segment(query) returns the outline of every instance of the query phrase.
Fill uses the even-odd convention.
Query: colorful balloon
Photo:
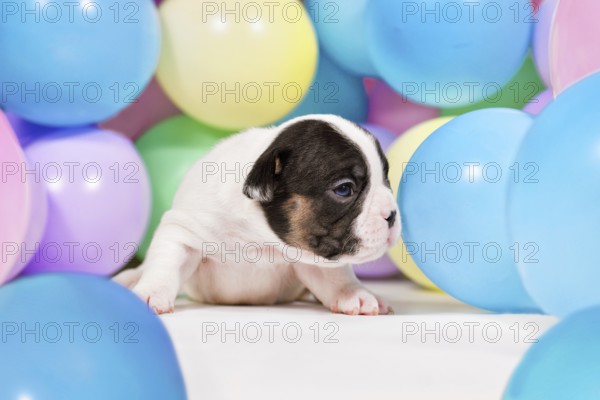
[[[550,76],[551,84],[555,97],[576,82],[600,70],[600,49],[598,45],[600,41],[600,30],[597,25],[600,17],[600,2],[593,0],[581,0],[579,1],[560,1],[556,9],[550,39]]]
[[[396,92],[385,83],[381,81],[377,81],[374,85],[369,95],[369,107],[368,122],[385,128],[400,135],[410,128],[420,123],[440,116],[440,110],[435,108],[412,102]]]
[[[167,399],[182,400],[186,398],[185,386],[174,348],[167,331],[159,319],[130,291],[108,280],[90,275],[57,273],[23,278],[0,288],[0,307],[3,311],[0,373],[4,380],[0,388],[0,399],[59,399],[69,400],[94,398],[99,399]]]
[[[559,0],[545,0],[540,6],[538,13],[536,14],[536,18],[538,21],[535,26],[533,36],[533,53],[536,66],[539,73],[545,84],[548,86],[550,85],[550,65],[549,61],[550,41],[550,35],[555,13]]]
[[[97,122],[111,117],[135,100],[149,81],[156,67],[160,48],[160,27],[155,5],[147,0],[96,0],[92,2],[40,2],[36,0],[26,0],[17,3],[7,0],[2,0],[3,20],[0,26],[0,53],[6,62],[0,63],[0,75],[2,82],[0,105],[26,119],[40,124],[54,126],[76,126]]]
[[[403,236],[407,249],[421,269],[439,288],[467,304],[498,312],[534,312],[539,309],[526,292],[518,273],[515,258],[528,255],[525,243],[517,244],[509,242],[505,211],[507,190],[518,169],[512,164],[519,145],[532,123],[532,118],[524,112],[510,109],[488,109],[471,112],[458,117],[439,128],[420,145],[404,170],[398,196],[403,223]]]
[[[548,89],[541,93],[529,102],[522,110],[532,115],[538,115],[547,105],[551,103],[554,99],[551,89]]]
[[[140,135],[158,123],[170,117],[181,114],[181,112],[170,100],[166,95],[156,80],[152,79],[149,85],[135,102],[123,110],[116,116],[100,124],[101,128],[115,131],[123,134],[132,140],[136,140]]]
[[[367,263],[353,266],[354,271],[359,278],[384,278],[398,274],[398,270],[387,254],[378,259]],[[374,135],[378,140],[384,152],[388,150],[391,145],[397,137],[394,133],[388,131],[378,126],[370,124],[363,124],[362,126]]]
[[[519,69],[529,48],[530,34],[534,19],[532,13],[524,11],[531,8],[528,0],[518,0],[514,2],[500,2],[489,0],[473,3],[440,2],[436,0],[429,0],[418,2],[403,0],[381,0],[369,2],[367,21],[367,36],[371,57],[380,76],[397,91],[413,101],[437,107],[458,107],[482,99],[486,94],[492,95],[494,88],[502,88]]]
[[[404,171],[414,153],[417,149],[429,135],[452,119],[452,117],[444,117],[430,120],[415,126],[404,133],[394,142],[386,153],[390,164],[389,177],[392,189],[397,197],[398,191],[402,184],[401,178]],[[391,259],[404,275],[424,288],[436,290],[437,286],[428,278],[423,273],[415,263],[402,238],[398,243],[391,248],[388,253]]]
[[[600,72],[572,86],[556,98],[537,118],[522,143],[515,161],[522,170],[521,179],[510,184],[508,211],[511,241],[527,247],[519,259],[519,268],[525,287],[545,312],[562,317],[580,309],[600,304],[600,294],[596,284],[600,279],[600,270],[598,266],[597,239],[600,235],[600,210],[598,203],[600,188],[597,181],[600,174],[600,122],[597,111],[598,94],[600,90]]]
[[[491,91],[484,96],[484,100],[459,108],[443,108],[440,115],[444,116],[459,115],[476,110],[488,108],[512,108],[521,110],[524,106],[528,104],[540,93],[545,89],[544,83],[539,76],[532,58],[527,57],[519,71],[508,83],[497,92]]]
[[[37,179],[43,183],[48,193],[48,223],[37,252],[23,273],[30,274],[60,271],[74,271],[102,275],[108,275],[115,272],[133,257],[146,229],[150,210],[150,189],[146,169],[133,144],[126,138],[114,132],[97,129],[84,128],[59,131],[39,138],[25,149],[27,157],[35,168],[35,174],[29,175],[27,179]]]
[[[47,202],[46,195],[43,185],[34,179],[26,179],[28,175],[23,175],[34,168],[26,158],[10,125],[4,114],[0,110],[0,222],[0,253],[2,257],[0,264],[0,285],[16,276],[25,266],[33,255],[32,251],[43,235],[47,217]]]
[[[321,53],[315,78],[306,95],[299,105],[277,123],[280,123],[299,116],[310,114],[334,114],[356,122],[365,122],[367,117],[368,101],[362,77],[352,75],[329,59],[327,55]]]
[[[148,228],[139,249],[138,254],[141,258],[145,257],[148,247],[162,216],[171,206],[176,191],[188,170],[195,163],[219,141],[232,133],[202,124],[186,116],[182,115],[167,119],[152,128],[137,141],[136,145],[147,168],[150,180],[152,192],[152,209]]]
[[[544,0],[531,0],[532,6],[533,6],[535,11],[538,12],[541,4]]]
[[[6,112],[6,116],[16,135],[20,145],[24,148],[37,139],[54,132],[59,128],[40,125],[27,121],[11,112]]]
[[[272,123],[289,113],[308,93],[316,68],[318,53],[317,39],[308,15],[302,3],[296,0],[285,0],[275,3],[241,2],[237,0],[228,0],[217,2],[206,0],[170,0],[161,4],[160,12],[163,29],[163,45],[157,73],[158,80],[169,97],[183,112],[202,122],[227,129],[240,129]]]
[[[338,64],[351,73],[360,76],[378,76],[375,68],[370,58],[366,36],[366,10],[369,0],[356,0],[350,1],[338,0],[323,2],[316,0],[306,0],[306,7],[314,24],[321,45],[325,52]]]
[[[367,77],[363,78],[363,82],[367,93],[369,96],[373,88],[378,81],[377,79],[370,77]]]
[[[380,126],[373,124],[367,123],[363,123],[362,127],[369,131],[379,142],[381,146],[383,151],[386,152],[397,138],[396,134]]]
[[[600,391],[600,362],[600,339],[598,335],[600,328],[600,307],[593,307],[581,311],[569,316],[545,333],[527,352],[514,372],[504,395],[503,400],[526,400],[537,399],[552,400],[575,399],[595,399]]]

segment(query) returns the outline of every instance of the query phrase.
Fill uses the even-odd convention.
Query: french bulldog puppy
[[[340,117],[332,115],[309,115],[293,119],[277,127],[250,129],[223,140],[193,166],[178,189],[171,209],[165,213],[155,234],[143,263],[138,269],[125,271],[114,279],[129,287],[157,313],[173,312],[176,295],[182,290],[193,299],[203,303],[269,305],[297,300],[309,291],[332,312],[354,315],[378,315],[392,311],[383,300],[365,288],[354,275],[351,265],[377,259],[400,238],[399,211],[387,177],[388,162],[377,140],[365,129]]]

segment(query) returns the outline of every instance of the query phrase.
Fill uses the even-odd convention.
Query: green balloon
[[[181,115],[167,119],[156,125],[149,130],[136,142],[136,146],[144,161],[149,174],[152,193],[152,209],[150,222],[143,241],[140,245],[137,255],[141,258],[145,257],[151,240],[163,214],[171,207],[174,196],[187,171],[220,140],[232,134],[231,132],[205,125],[185,115]]]
[[[510,82],[504,86],[501,90],[494,93],[494,85],[489,85],[489,93],[483,100],[470,105],[457,108],[445,108],[441,110],[441,116],[445,117],[450,116],[454,116],[481,109],[498,107],[507,108],[521,109],[539,93],[545,90],[545,86],[537,71],[532,57],[528,56],[520,69]],[[482,90],[482,87],[476,89]]]

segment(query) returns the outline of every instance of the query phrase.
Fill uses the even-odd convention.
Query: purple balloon
[[[440,116],[440,109],[412,102],[408,100],[397,92],[386,83],[382,81],[375,81],[372,85],[369,95],[369,104],[368,123],[377,125],[389,130],[397,135],[401,135],[410,128],[420,123]]]
[[[364,264],[362,264],[353,266],[354,271],[359,278],[383,278],[398,274],[399,270],[392,261],[387,254],[378,259]],[[362,124],[362,126],[374,135],[379,141],[385,153],[391,145],[398,137],[397,135],[379,126],[371,124]]]
[[[45,233],[32,260],[22,273],[29,274],[56,271],[64,272],[68,271],[85,272],[100,275],[107,275],[116,271],[133,257],[143,236],[150,215],[150,190],[147,172],[141,158],[130,140],[114,132],[95,128],[89,128],[82,130],[65,130],[43,136],[32,142],[24,151],[34,167],[32,175],[43,182],[48,194],[48,219]]]
[[[381,145],[385,153],[394,141],[398,138],[398,135],[394,133],[387,129],[377,125],[369,123],[365,123],[360,125],[364,128],[373,134],[377,138]]]
[[[536,24],[533,35],[533,49],[534,59],[540,76],[546,85],[550,87],[550,83],[549,41],[554,15],[559,0],[544,0],[541,4],[538,12],[536,16],[538,22]]]
[[[386,253],[385,255],[378,259],[370,262],[358,265],[354,265],[353,268],[356,275],[360,278],[374,279],[381,278],[385,278],[399,274],[399,270],[392,261]]]
[[[537,115],[550,103],[554,100],[553,94],[551,89],[547,89],[540,93],[527,104],[523,109],[523,111],[528,113],[532,115]]]
[[[22,147],[26,147],[27,146],[36,140],[42,137],[56,132],[65,130],[66,129],[45,126],[30,122],[22,118],[11,112],[6,112],[6,116],[16,135]],[[94,129],[92,125],[88,125],[76,128],[68,128],[69,131],[77,131]]]

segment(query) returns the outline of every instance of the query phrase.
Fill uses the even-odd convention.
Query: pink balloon
[[[550,35],[555,13],[559,0],[544,0],[540,7],[536,17],[538,21],[536,24],[533,35],[533,53],[536,66],[541,78],[548,87],[550,84],[550,72],[549,53]]]
[[[532,115],[537,115],[550,103],[554,100],[554,98],[551,89],[547,89],[540,93],[527,104],[522,110]]]
[[[134,256],[145,231],[150,213],[150,190],[147,171],[140,156],[130,140],[114,132],[93,128],[83,128],[61,131],[40,137],[29,145],[25,150],[29,159],[36,164],[40,179],[46,188],[48,195],[48,217],[47,226],[37,253],[22,273],[27,274],[47,272],[84,272],[100,275],[107,275],[116,271]]]
[[[399,270],[392,261],[387,254],[379,259],[363,264],[353,266],[354,271],[359,278],[384,278],[399,274]],[[374,135],[380,143],[384,152],[388,150],[392,143],[397,139],[397,135],[381,127],[371,124],[362,124],[362,126]]]
[[[550,51],[549,55],[551,84],[555,97],[578,81],[600,70],[600,30],[599,26],[600,16],[600,0],[576,0],[566,1],[562,0],[558,4],[550,37]]]
[[[373,88],[377,82],[376,78],[366,77],[362,79],[364,80],[363,81],[367,94],[370,94]]]
[[[397,93],[384,82],[378,80],[373,87],[369,96],[369,108],[368,123],[380,126],[399,135],[403,133],[410,128],[424,121],[439,117],[440,113],[439,109],[411,102]]]
[[[537,12],[539,10],[540,6],[543,1],[544,0],[531,0],[531,2],[533,6],[535,11]]]
[[[147,87],[137,100],[137,101],[123,110],[115,117],[100,124],[101,128],[115,131],[123,134],[133,140],[135,140],[150,128],[166,118],[181,114],[181,112],[168,98],[154,77]]]
[[[0,260],[0,284],[10,280],[22,270],[33,255],[36,245],[42,237],[46,223],[47,201],[43,186],[29,175],[23,173],[34,169],[27,160],[9,123],[4,115],[0,110],[0,254],[3,260]]]

